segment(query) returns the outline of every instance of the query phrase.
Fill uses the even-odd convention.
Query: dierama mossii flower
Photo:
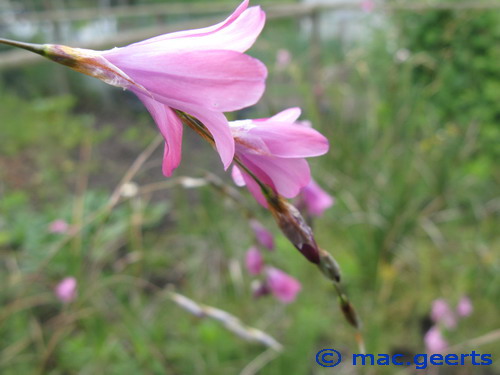
[[[274,237],[272,233],[262,225],[259,221],[255,219],[250,219],[250,225],[252,229],[259,244],[270,250],[274,250]]]
[[[65,220],[61,219],[57,219],[50,223],[48,229],[50,233],[61,234],[67,233],[70,227],[68,223]]]
[[[312,179],[311,179],[310,183],[304,187],[302,189],[299,196],[300,202],[306,209],[310,216],[322,216],[325,210],[331,207],[334,203],[334,198],[325,191]]]
[[[424,341],[426,348],[429,353],[437,353],[441,352],[446,349],[448,345],[441,332],[437,326],[432,326],[427,332],[424,337]]]
[[[431,311],[431,319],[436,323],[441,323],[448,328],[452,328],[456,327],[457,322],[454,314],[447,302],[444,299],[440,298],[433,301]]]
[[[457,307],[457,314],[461,317],[466,317],[472,314],[473,310],[473,306],[471,300],[467,296],[463,296],[459,301]]]
[[[66,277],[58,283],[54,290],[57,297],[60,301],[64,303],[68,303],[74,300],[76,296],[77,280],[73,277]]]
[[[304,158],[317,156],[325,154],[329,147],[328,140],[315,130],[296,122],[302,111],[298,108],[291,108],[281,112],[270,118],[249,120],[234,121],[229,123],[235,142],[236,149],[235,154],[244,166],[249,170],[263,183],[285,198],[294,198],[311,180],[309,165]],[[234,165],[232,175],[236,184],[240,186],[246,185],[251,193],[260,204],[267,208],[267,201],[255,180],[245,171]]]
[[[15,42],[3,39],[0,42],[32,51],[80,72],[100,79],[109,84],[127,89],[136,94],[150,112],[165,140],[163,172],[168,177],[179,164],[181,158],[182,122],[175,110],[182,111],[200,120],[211,134],[225,168],[229,167],[234,155],[234,141],[223,112],[237,110],[255,104],[263,94],[267,70],[261,62],[245,54],[260,33],[265,23],[265,13],[258,7],[247,8],[249,0],[244,0],[231,16],[221,23],[204,28],[165,34],[123,47],[102,51],[96,51],[51,44],[37,45]]]
[[[257,247],[251,247],[251,248],[247,250],[245,257],[245,264],[247,269],[249,273],[253,275],[257,275],[261,273],[264,266],[264,263],[262,255]]]
[[[301,285],[299,281],[282,271],[276,268],[268,267],[266,270],[267,279],[266,277],[266,284],[271,292],[276,298],[285,303],[290,303],[294,301],[298,293],[301,289]]]

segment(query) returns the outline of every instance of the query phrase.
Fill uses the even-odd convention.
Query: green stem
[[[45,56],[45,45],[39,44],[28,43],[10,40],[8,39],[0,38],[0,44],[3,44],[19,48],[21,48],[40,55]]]

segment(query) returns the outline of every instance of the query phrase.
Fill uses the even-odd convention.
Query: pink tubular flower
[[[76,292],[77,282],[74,277],[67,277],[60,281],[57,285],[55,289],[55,293],[57,297],[61,302],[68,303],[74,300],[76,296]]]
[[[274,238],[272,233],[268,230],[258,221],[254,219],[250,219],[250,225],[259,243],[260,244],[270,250],[274,250]]]
[[[236,149],[235,154],[246,167],[261,181],[286,198],[294,198],[310,181],[310,171],[309,166],[305,158],[322,155],[328,151],[329,146],[328,141],[325,137],[315,130],[296,122],[302,111],[298,108],[291,108],[281,112],[270,118],[262,119],[235,121],[229,123],[235,142]],[[267,202],[258,185],[249,174],[234,165],[232,174],[235,182],[238,186],[246,185],[252,194],[261,205],[267,208]]]
[[[66,221],[61,219],[57,219],[50,223],[48,228],[49,232],[53,233],[62,234],[66,233],[69,229],[69,225]]]
[[[315,181],[311,179],[310,183],[303,188],[300,193],[300,198],[301,202],[305,207],[308,213],[313,216],[322,216],[325,210],[332,206],[334,203],[334,198],[321,188]]]
[[[260,274],[262,270],[264,265],[262,256],[259,250],[255,247],[251,247],[246,253],[245,260],[246,267],[249,273],[253,275],[255,275]]]
[[[473,308],[471,300],[466,296],[463,296],[459,301],[458,305],[457,306],[457,314],[461,317],[466,317],[472,314]]]
[[[164,160],[162,170],[167,177],[180,164],[183,123],[174,110],[182,111],[196,118],[204,124],[214,139],[216,147],[225,168],[231,164],[234,154],[234,141],[223,112],[237,110],[256,104],[265,90],[266,67],[258,60],[243,53],[252,46],[264,26],[266,14],[258,7],[248,8],[248,0],[244,0],[231,16],[222,22],[209,27],[165,34],[123,47],[102,51],[72,48],[60,45],[33,45],[10,41],[5,43],[33,51],[80,72],[100,79],[109,84],[131,90],[144,104],[154,119],[165,140]]]
[[[437,326],[432,326],[427,332],[424,337],[424,341],[426,348],[429,353],[437,353],[441,352],[446,349],[448,345],[441,332]]]
[[[281,301],[285,303],[290,303],[294,301],[298,293],[301,289],[301,285],[299,281],[282,271],[278,269],[271,267],[266,268],[267,278],[267,285],[269,289],[274,296]]]
[[[448,328],[452,328],[456,327],[457,322],[454,314],[447,302],[443,299],[440,298],[433,301],[431,312],[431,319],[436,323],[441,323]]]

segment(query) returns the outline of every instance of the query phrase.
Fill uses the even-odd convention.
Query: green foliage
[[[483,157],[487,153],[493,159],[500,158],[500,147],[498,140],[500,133],[500,110],[498,104],[500,100],[500,54],[498,47],[500,40],[500,13],[496,8],[489,11],[445,10],[422,13],[404,12],[396,19],[400,29],[401,43],[413,53],[428,61],[413,71],[412,81],[425,86],[422,94],[432,105],[442,122],[455,124],[463,129],[471,125],[476,126],[482,149],[476,151],[477,155],[470,160],[469,172],[488,179],[493,172],[498,180],[498,175],[494,165],[490,165]]]

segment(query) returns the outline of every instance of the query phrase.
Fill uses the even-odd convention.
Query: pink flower
[[[61,302],[68,303],[75,299],[76,295],[77,282],[74,277],[67,277],[60,281],[57,285],[55,289],[55,293],[57,297]]]
[[[361,9],[365,12],[369,13],[373,11],[375,7],[375,2],[372,0],[363,0],[361,4]]]
[[[309,184],[302,188],[300,195],[301,202],[305,207],[308,213],[313,216],[322,216],[325,210],[332,206],[334,203],[334,198],[321,188],[312,178]]]
[[[462,317],[466,317],[472,314],[473,308],[471,300],[466,296],[463,296],[459,301],[458,305],[457,306],[457,314]]]
[[[301,289],[301,285],[299,281],[282,271],[278,269],[271,267],[266,268],[267,278],[266,283],[271,292],[276,298],[285,303],[290,303],[294,301],[298,293]]]
[[[446,301],[440,298],[433,301],[431,312],[431,319],[436,323],[442,323],[445,327],[450,328],[454,328],[457,323],[455,316],[453,312]]]
[[[260,61],[243,53],[252,46],[265,24],[265,13],[258,7],[247,8],[249,0],[244,0],[231,16],[222,22],[209,27],[165,34],[123,47],[102,51],[79,49],[56,45],[47,45],[38,53],[81,72],[98,78],[109,84],[127,89],[135,93],[144,104],[154,119],[165,141],[163,173],[169,177],[181,161],[182,123],[174,109],[182,111],[200,120],[210,132],[225,168],[231,164],[234,154],[234,141],[223,112],[238,110],[255,104],[264,93],[267,70]]]
[[[264,264],[262,256],[259,250],[255,247],[251,247],[246,253],[245,259],[246,267],[249,273],[253,275],[256,275],[261,273]]]
[[[441,332],[437,326],[432,326],[427,332],[424,337],[424,341],[426,348],[429,353],[437,353],[441,352],[446,349],[448,345]]]
[[[309,166],[305,158],[322,155],[328,151],[329,146],[328,141],[325,137],[315,130],[296,122],[301,112],[299,108],[291,108],[277,114],[270,118],[229,122],[235,142],[236,155],[251,172],[264,183],[286,198],[294,198],[310,181],[310,171]],[[236,184],[240,186],[246,185],[250,191],[261,205],[267,208],[267,202],[258,185],[249,174],[234,165],[232,175]]]
[[[259,243],[260,244],[270,250],[274,250],[274,238],[272,233],[268,230],[258,221],[254,219],[250,219],[250,225]]]
[[[57,219],[50,223],[48,228],[49,232],[53,233],[62,234],[67,233],[69,229],[69,224],[65,221],[61,219]]]

